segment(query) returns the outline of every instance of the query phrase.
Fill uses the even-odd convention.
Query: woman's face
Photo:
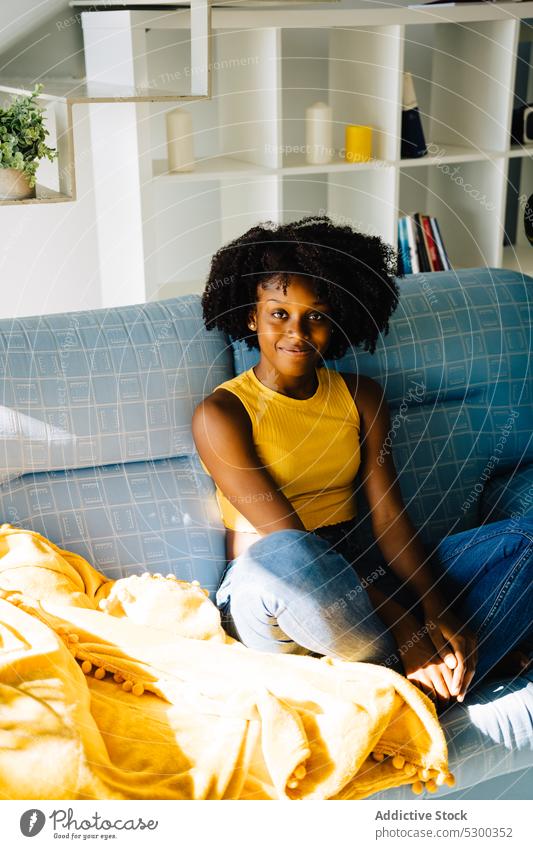
[[[257,332],[261,355],[265,359],[281,373],[297,376],[314,372],[316,366],[322,362],[329,345],[332,329],[332,311],[329,304],[320,300],[312,283],[307,277],[291,274],[285,295],[278,279],[274,277],[268,281],[267,289],[258,284],[256,305],[250,316],[249,327]]]

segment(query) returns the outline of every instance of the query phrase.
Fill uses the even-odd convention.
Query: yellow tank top
[[[360,465],[360,417],[353,398],[342,376],[336,371],[321,367],[316,370],[318,387],[314,395],[308,399],[294,399],[270,389],[259,380],[251,368],[217,386],[232,392],[241,400],[251,420],[254,444],[259,458],[298,514],[307,530],[348,520],[356,515],[354,480]],[[255,529],[216,486],[216,496],[225,528],[254,533]]]

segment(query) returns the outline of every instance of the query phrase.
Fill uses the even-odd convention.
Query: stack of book
[[[398,223],[398,250],[401,263],[401,269],[404,274],[448,270],[452,268],[445,249],[438,222],[434,217],[418,213],[400,217]]]

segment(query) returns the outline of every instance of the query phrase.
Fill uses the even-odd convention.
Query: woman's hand
[[[365,588],[378,615],[393,633],[406,674],[431,696],[445,702],[454,697],[462,701],[475,670],[477,655],[475,638],[464,628],[459,628],[459,622],[451,612],[445,611],[446,603],[435,594],[423,601],[425,624],[422,628],[417,620],[395,601],[386,596],[374,585]]]
[[[399,647],[399,653],[407,678],[440,706],[445,706],[453,695],[452,690],[453,672],[440,657],[429,637],[420,628],[409,637],[404,637],[404,642]]]
[[[446,604],[433,601],[424,604],[425,622],[429,636],[440,657],[448,670],[453,671],[450,692],[458,701],[462,702],[475,672],[477,661],[477,641],[475,636],[464,626],[460,622],[452,611],[444,609]]]

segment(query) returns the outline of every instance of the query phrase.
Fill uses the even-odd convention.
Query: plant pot
[[[29,178],[23,171],[13,168],[0,168],[0,200],[19,200],[35,197],[35,187],[29,187]]]

